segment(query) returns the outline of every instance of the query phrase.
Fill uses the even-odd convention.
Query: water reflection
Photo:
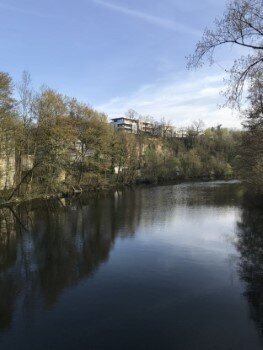
[[[83,199],[72,202],[54,201],[30,204],[16,209],[5,208],[0,210],[0,328],[6,328],[10,326],[17,295],[22,294],[25,308],[29,309],[33,307],[35,295],[42,295],[44,304],[48,307],[53,305],[65,287],[74,285],[83,278],[89,277],[95,272],[99,265],[107,260],[117,235],[121,237],[132,236],[140,217],[140,201],[137,197],[139,193],[132,192],[129,197],[129,201],[124,203],[120,194],[99,199],[89,199],[88,204]]]
[[[187,184],[171,187],[162,186],[154,188],[154,198],[151,189],[128,190],[124,193],[119,191],[103,197],[83,197],[73,200],[34,202],[14,208],[0,209],[0,327],[4,329],[10,327],[17,297],[22,296],[24,308],[29,311],[34,309],[35,298],[41,296],[45,307],[51,307],[65,288],[76,284],[81,280],[93,275],[100,264],[107,261],[116,238],[132,237],[141,221],[153,224],[165,215],[169,215],[176,205],[194,206],[198,204],[219,206],[234,205],[238,200],[238,192],[233,190],[233,185],[226,185],[223,192],[221,187],[217,183],[213,186]]]
[[[239,270],[240,276],[245,283],[246,289],[245,294],[250,306],[250,313],[251,317],[256,323],[261,334],[263,334],[263,212],[262,207],[257,206],[247,202],[243,207],[241,216],[241,220],[237,223],[238,229],[237,231],[238,239],[237,247],[240,253],[240,257]]]
[[[233,334],[239,334],[240,326],[247,346],[253,333],[244,316],[246,307],[239,301],[240,288],[236,271],[230,272],[227,260],[233,253],[224,235],[231,234],[238,218],[237,248],[240,253],[239,274],[246,284],[246,296],[251,306],[251,316],[261,330],[263,323],[263,240],[262,236],[263,219],[261,210],[244,207],[240,219],[238,215],[242,192],[239,184],[221,184],[217,182],[141,188],[120,191],[102,196],[85,196],[69,200],[37,201],[15,207],[0,209],[0,330],[7,348],[16,348],[19,340],[32,341],[34,335],[20,335],[25,319],[30,330],[28,319],[36,317],[33,323],[36,334],[41,334],[43,347],[47,346],[45,315],[49,313],[51,322],[56,323],[56,311],[66,291],[76,291],[81,284],[86,285],[78,296],[81,300],[79,304],[76,295],[67,298],[69,302],[77,305],[75,314],[68,305],[63,305],[58,313],[73,316],[71,321],[60,319],[60,333],[66,327],[71,327],[72,337],[70,344],[53,334],[50,341],[65,342],[60,348],[71,348],[75,337],[84,337],[94,345],[93,349],[116,348],[121,338],[123,348],[131,334],[127,331],[134,326],[137,332],[130,344],[131,349],[135,349],[139,341],[146,340],[144,333],[148,333],[147,344],[154,348],[174,348],[174,344],[180,344],[180,349],[205,348],[221,349],[225,348],[242,349],[242,340],[232,339]],[[99,267],[111,266],[98,281]],[[113,338],[121,324],[126,324],[125,332]],[[125,244],[112,259],[112,254],[120,243]],[[221,333],[225,335],[215,346],[213,342]],[[242,320],[231,327],[236,314]],[[87,330],[82,328],[87,323],[92,330],[87,337]],[[257,349],[257,339],[253,338],[251,348]],[[41,319],[41,333],[35,324]],[[104,331],[105,339],[95,336]],[[75,323],[79,316],[81,320],[76,328]],[[199,318],[206,312],[207,318]],[[205,332],[209,328],[209,335]]]

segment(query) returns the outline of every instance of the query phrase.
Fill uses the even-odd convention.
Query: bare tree
[[[215,50],[222,46],[230,45],[240,47],[247,49],[247,54],[242,56],[235,60],[233,65],[229,72],[229,79],[226,81],[228,86],[226,92],[227,102],[231,107],[235,107],[239,106],[242,99],[244,86],[248,82],[259,72],[263,70],[263,0],[233,0],[228,3],[226,10],[221,19],[215,19],[215,28],[212,30],[206,29],[201,40],[197,44],[195,54],[188,57],[188,67],[196,67],[201,66],[207,59],[212,65],[214,62]]]
[[[205,125],[205,123],[200,119],[196,121],[193,121],[192,125],[191,126],[191,127],[194,131],[197,136],[201,134],[203,132]]]
[[[19,99],[18,103],[20,115],[23,121],[25,127],[27,127],[31,125],[33,120],[33,91],[31,87],[31,78],[30,74],[26,71],[24,71],[22,75],[22,81],[17,85],[17,89],[19,97]]]
[[[126,117],[130,119],[133,119],[134,120],[139,118],[139,113],[132,109],[129,109],[125,114]]]

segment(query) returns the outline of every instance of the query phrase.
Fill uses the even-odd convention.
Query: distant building
[[[151,134],[151,136],[154,132],[154,124],[152,122],[146,121],[138,121],[139,131],[149,134]]]
[[[116,118],[112,119],[112,124],[115,130],[119,130],[117,131],[123,130],[126,132],[130,133],[137,134],[141,132],[150,134],[154,134],[154,125],[152,122],[148,121],[144,121],[136,119],[132,119],[127,117],[119,117],[121,118]]]
[[[116,118],[112,119],[112,124],[115,130],[119,131],[122,130],[126,132],[131,133],[137,134],[139,130],[138,125],[138,120],[133,119],[125,117],[120,117],[122,118]]]
[[[114,118],[111,123],[116,131],[123,131],[134,134],[144,133],[155,136],[160,137],[171,138],[173,137],[178,138],[182,138],[186,137],[186,129],[178,129],[171,125],[148,121],[149,120],[144,120],[134,119],[126,117],[120,117],[118,118]]]

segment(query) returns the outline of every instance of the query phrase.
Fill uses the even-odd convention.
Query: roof
[[[139,122],[135,119],[130,118],[126,117],[120,117],[111,119],[112,121],[116,121],[121,119],[128,120],[133,122],[137,122],[135,123]]]

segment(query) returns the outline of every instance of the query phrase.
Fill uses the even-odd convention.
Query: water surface
[[[0,349],[64,349],[116,350],[137,349],[221,349],[263,349],[262,337],[263,321],[263,224],[262,211],[245,205],[241,201],[241,189],[238,183],[213,182],[139,188],[91,198],[34,203],[0,211]]]

